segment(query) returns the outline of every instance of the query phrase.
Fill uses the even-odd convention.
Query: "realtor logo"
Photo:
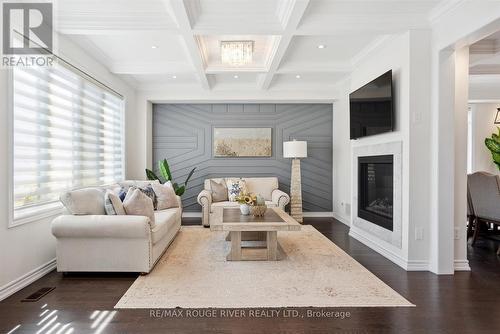
[[[48,54],[52,53],[53,41],[53,7],[52,3],[3,3],[3,55],[38,54]]]
[[[4,2],[2,8],[3,29],[2,40],[2,67],[6,68],[19,67],[52,66],[54,58],[53,55],[54,39],[53,30],[53,4],[49,2],[25,3]]]

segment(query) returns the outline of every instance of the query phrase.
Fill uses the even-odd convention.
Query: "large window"
[[[53,211],[61,206],[58,202],[60,193],[66,190],[87,186],[110,183],[123,178],[123,125],[124,103],[123,98],[102,86],[94,83],[66,67],[58,65],[50,68],[35,68],[27,69],[17,68],[13,70],[13,159],[12,163],[13,179],[13,221]]]

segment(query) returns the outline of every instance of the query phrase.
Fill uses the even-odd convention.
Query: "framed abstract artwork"
[[[219,127],[215,127],[213,135],[213,151],[215,157],[272,157],[272,128],[247,128],[243,127],[239,128]]]

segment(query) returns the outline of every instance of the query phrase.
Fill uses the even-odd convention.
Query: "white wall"
[[[8,228],[9,197],[7,192],[9,179],[8,170],[8,129],[9,124],[8,119],[9,112],[8,107],[9,98],[8,94],[9,76],[7,70],[0,70],[0,133],[2,137],[0,141],[0,189],[4,190],[0,194],[0,300],[4,298],[35,278],[37,274],[42,274],[54,267],[55,249],[55,240],[50,231],[50,219],[45,219],[12,228]],[[59,37],[59,49],[57,53],[62,57],[89,73],[107,85],[124,95],[126,100],[126,131],[128,135],[126,143],[126,148],[131,149],[136,141],[133,135],[137,132],[135,126],[135,91],[109,72],[100,64],[64,37]],[[137,157],[127,156],[128,161],[133,161]],[[18,279],[28,274],[22,282]]]
[[[339,93],[339,97],[333,104],[333,194],[333,209],[334,217],[345,224],[350,226],[351,216],[351,144],[350,137],[349,112],[349,104],[348,95],[350,91],[350,79],[341,84]]]
[[[500,174],[498,167],[493,162],[491,153],[487,148],[484,143],[485,138],[490,138],[492,133],[498,133],[498,123],[496,126],[494,123],[497,112],[497,108],[500,108],[500,104],[488,103],[475,103],[470,104],[472,121],[471,123],[472,129],[472,153],[472,172],[480,171],[484,171],[495,174]]]
[[[403,151],[402,193],[402,249],[390,244],[353,226],[350,227],[379,246],[376,250],[384,250],[384,254],[400,265],[410,270],[426,270],[428,258],[429,232],[428,220],[429,168],[426,157],[429,153],[429,118],[430,92],[429,88],[430,76],[430,31],[410,31],[386,40],[372,52],[356,64],[344,92],[334,104],[334,185],[338,185],[335,191],[334,204],[335,214],[348,219],[343,213],[343,203],[351,203],[352,194],[351,179],[356,176],[351,175],[351,160],[353,147],[393,142],[397,141],[402,143]],[[396,125],[394,132],[349,141],[349,119],[348,93],[358,88],[392,68],[393,77]],[[423,240],[415,240],[416,228],[422,229]]]
[[[469,57],[462,52],[465,47],[495,32],[500,30],[500,1],[457,1],[453,6],[434,19],[432,29],[432,70],[433,76],[431,82],[432,92],[431,147],[432,152],[431,167],[431,193],[429,206],[431,210],[430,222],[431,226],[430,269],[435,273],[450,274],[457,270],[469,270],[466,251],[466,237],[463,219],[465,191],[463,179],[456,185],[457,175],[465,177],[466,172],[463,157],[464,151],[455,150],[457,132],[466,129],[467,120],[464,116],[467,100],[468,67],[464,59]],[[459,164],[453,163],[453,168],[450,168],[450,160]],[[463,137],[459,144],[464,144]]]

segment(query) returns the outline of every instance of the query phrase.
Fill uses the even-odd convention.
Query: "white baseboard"
[[[426,260],[408,260],[406,270],[409,271],[429,271],[429,262]]]
[[[333,217],[333,212],[303,212],[303,217],[309,218],[320,217],[329,217],[329,218]]]
[[[457,271],[471,271],[471,269],[469,265],[469,261],[467,260],[454,260],[454,270]]]
[[[183,212],[182,215],[182,217],[191,218],[200,218],[202,217],[202,213],[200,212]]]
[[[367,246],[380,254],[396,264],[406,270],[407,270],[408,264],[406,259],[404,259],[390,250],[380,245],[368,236],[364,235],[362,231],[359,232],[351,227],[349,233],[349,235]]]
[[[39,279],[47,274],[56,268],[56,258],[20,277],[1,287],[0,288],[0,301],[8,297]]]
[[[334,218],[347,226],[350,226],[350,222],[349,218],[345,217],[342,216],[335,212],[333,212],[333,218]]]

